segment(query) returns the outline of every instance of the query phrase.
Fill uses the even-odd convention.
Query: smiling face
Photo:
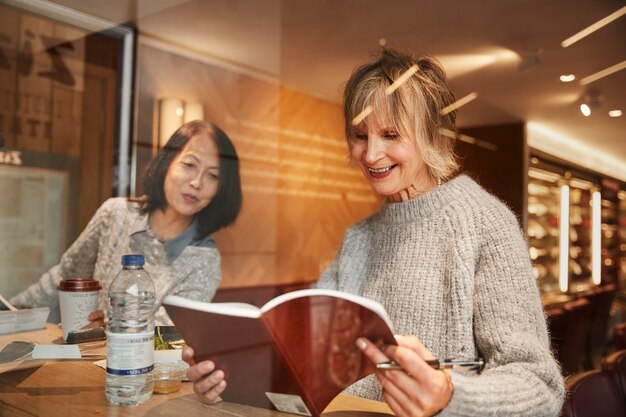
[[[206,207],[217,193],[219,185],[219,152],[213,139],[206,135],[196,135],[191,138],[184,147],[172,161],[164,181],[164,191],[167,204],[164,212],[168,215],[187,217],[192,217]]]
[[[430,190],[433,184],[438,184],[452,177],[459,167],[454,152],[455,142],[449,132],[456,132],[456,112],[452,111],[444,114],[440,111],[455,101],[442,68],[433,58],[404,54],[384,48],[379,58],[355,68],[344,88],[344,106],[345,130],[353,161],[360,166],[367,179],[378,193],[391,196],[399,189],[408,185],[416,186],[414,192],[409,194],[409,198]],[[391,167],[387,176],[384,171],[374,172],[366,168],[382,168]],[[367,143],[355,136],[366,133]],[[363,156],[368,146],[373,148],[368,157]],[[395,138],[384,132],[399,133]],[[363,114],[370,114],[366,120],[362,121]],[[376,138],[387,138],[383,141],[376,141]],[[373,153],[378,148],[378,157]]]
[[[414,139],[401,137],[394,127],[382,126],[375,117],[371,116],[367,120],[355,128],[349,140],[349,148],[352,161],[358,166],[376,193],[380,195],[390,197],[400,194],[413,187],[421,191],[425,191],[435,186]]]

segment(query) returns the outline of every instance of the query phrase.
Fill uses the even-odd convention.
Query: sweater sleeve
[[[92,277],[99,248],[102,229],[110,221],[116,205],[120,204],[121,199],[109,199],[99,208],[79,237],[62,256],[60,262],[42,275],[38,281],[11,298],[11,302],[20,307],[36,307],[47,306],[51,307],[51,319],[56,317],[55,312],[58,308],[58,294],[57,287],[62,279]],[[126,202],[122,200],[123,205]]]
[[[319,289],[325,289],[338,290],[338,261],[336,258],[331,264],[322,274],[320,278],[317,282],[315,287]]]
[[[454,393],[451,402],[441,415],[446,416],[502,415],[529,416],[558,416],[561,410],[564,393],[564,383],[558,366],[551,353],[545,320],[525,241],[513,214],[503,207],[496,205],[484,212],[479,257],[476,264],[474,302],[474,330],[475,340],[479,353],[485,358],[486,366],[481,375],[453,372]]]

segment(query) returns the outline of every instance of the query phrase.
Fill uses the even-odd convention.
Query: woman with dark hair
[[[146,267],[155,285],[157,310],[155,316],[156,325],[172,324],[160,303],[167,294],[174,294],[201,301],[210,301],[221,281],[220,256],[211,234],[235,222],[241,207],[242,201],[238,159],[234,146],[226,134],[215,125],[200,121],[192,121],[179,128],[151,162],[144,177],[144,196],[134,202],[122,197],[108,199],[99,209],[79,237],[63,255],[59,264],[43,274],[39,281],[12,298],[11,303],[20,306],[50,306],[51,312],[50,321],[58,321],[59,309],[57,286],[62,279],[88,277],[99,280],[103,288],[98,299],[98,310],[90,315],[91,322],[87,327],[104,326],[108,289],[119,269],[121,256],[128,253],[144,254]]]

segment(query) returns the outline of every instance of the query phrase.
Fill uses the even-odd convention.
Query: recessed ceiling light
[[[590,116],[591,112],[590,106],[584,103],[580,105],[580,110],[582,114],[586,117]]]
[[[622,111],[620,110],[613,110],[609,111],[609,116],[612,117],[618,117],[622,116]]]
[[[574,74],[564,74],[559,77],[560,81],[566,83],[574,81],[576,77],[575,76]]]

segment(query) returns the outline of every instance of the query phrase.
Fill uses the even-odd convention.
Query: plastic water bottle
[[[151,397],[153,388],[152,372],[154,365],[154,314],[155,292],[154,284],[148,274],[143,268],[144,262],[144,255],[123,255],[122,260],[122,268],[111,284],[109,292],[109,317],[107,335],[107,360],[105,394],[107,400],[110,404],[125,405],[139,404],[146,401]]]

